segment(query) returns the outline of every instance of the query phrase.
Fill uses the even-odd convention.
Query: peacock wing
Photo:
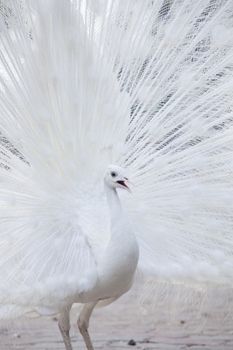
[[[59,309],[76,298],[82,293],[86,292],[94,286],[98,277],[96,257],[83,227],[79,209],[77,204],[70,200],[68,193],[64,196],[61,192],[52,193],[50,187],[50,194],[29,179],[31,170],[28,164],[24,163],[20,165],[28,176],[27,185],[24,181],[22,173],[20,178],[13,169],[0,169],[1,177],[6,173],[4,188],[1,188],[1,198],[0,202],[1,208],[0,257],[0,298],[1,304],[13,304],[30,309],[40,306]],[[16,162],[22,162],[16,156],[12,155]],[[82,200],[80,195],[77,200]]]

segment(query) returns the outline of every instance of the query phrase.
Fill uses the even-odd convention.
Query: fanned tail
[[[25,1],[8,1],[12,16],[6,21],[6,12],[2,17],[7,23],[1,26],[0,41],[0,284],[7,287],[0,289],[0,303],[5,304],[19,304],[23,309],[31,299],[31,307],[52,305],[55,298],[57,305],[76,290],[89,289],[96,279],[96,256],[101,255],[109,236],[109,221],[102,185],[103,173],[108,164],[115,163],[126,167],[134,184],[132,197],[121,196],[138,238],[141,254],[140,266],[147,274],[171,279],[233,284],[232,194],[233,107],[232,103],[233,79],[232,4],[230,0],[168,1],[87,1]]]

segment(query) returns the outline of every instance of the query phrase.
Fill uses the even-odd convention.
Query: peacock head
[[[128,178],[126,177],[125,170],[122,168],[118,166],[114,165],[109,165],[111,166],[108,166],[105,176],[105,183],[110,187],[116,189],[116,188],[120,188],[128,190],[130,192],[131,192],[128,186]]]

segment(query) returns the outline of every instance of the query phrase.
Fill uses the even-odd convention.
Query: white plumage
[[[33,311],[44,313],[61,312],[60,325],[67,349],[71,349],[68,333],[68,311],[73,302],[93,303],[84,310],[79,326],[90,350],[92,346],[83,329],[96,302],[101,299],[113,300],[130,288],[137,263],[137,240],[140,250],[138,268],[147,275],[175,281],[232,284],[233,272],[233,183],[232,179],[233,121],[233,57],[232,24],[233,6],[231,0],[176,0],[150,1],[134,0],[120,1],[52,0],[24,1],[4,1],[1,7],[0,30],[0,294],[0,314],[4,317],[11,317]],[[119,176],[129,178],[132,183],[132,196],[119,189],[122,212],[113,183],[105,182],[113,168]]]

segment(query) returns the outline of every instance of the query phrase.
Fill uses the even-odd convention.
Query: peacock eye
[[[111,172],[111,176],[114,177],[118,176],[117,175],[116,172]]]

